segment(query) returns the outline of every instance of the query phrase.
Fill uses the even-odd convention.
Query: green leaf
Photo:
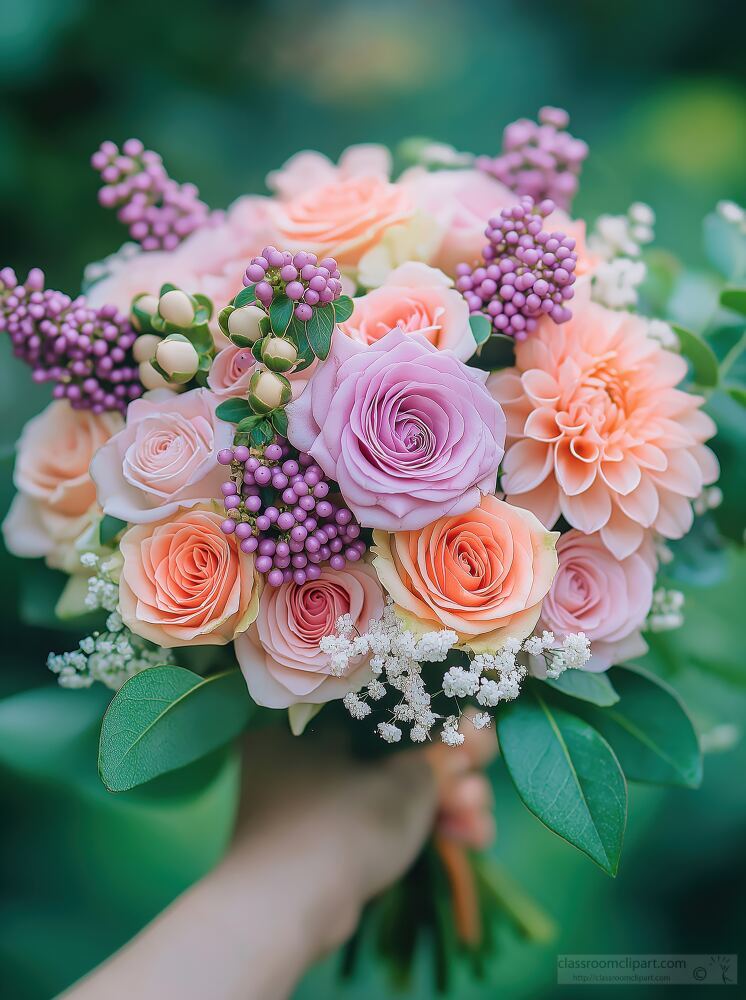
[[[469,323],[473,337],[478,347],[485,343],[488,339],[492,331],[492,324],[489,318],[481,313],[474,313],[469,318]]]
[[[740,288],[728,288],[723,290],[720,296],[720,304],[725,308],[730,309],[743,315],[746,315],[746,289]]]
[[[201,758],[229,742],[245,728],[253,708],[240,671],[234,670],[204,678],[180,667],[165,665],[146,669],[130,678],[112,699],[102,722],[98,763],[100,777],[109,791],[125,791]]]
[[[484,342],[477,352],[470,360],[470,365],[486,371],[492,371],[511,366],[515,364],[515,344],[513,338],[503,334],[493,334]]]
[[[727,388],[728,395],[743,407],[746,407],[746,389],[738,386],[732,386]]]
[[[339,324],[346,321],[352,314],[354,307],[354,302],[349,296],[343,295],[333,302],[333,306],[335,317],[335,322]]]
[[[288,329],[288,334],[295,342],[299,352],[298,361],[294,369],[295,373],[305,370],[317,359],[309,343],[306,328],[306,324],[293,317]]]
[[[713,387],[717,385],[719,377],[719,369],[717,357],[709,344],[693,333],[675,324],[673,328],[677,335],[682,353],[691,363],[695,382],[702,387]]]
[[[252,429],[249,434],[250,444],[254,447],[260,447],[271,442],[274,437],[275,433],[274,429],[271,423],[268,419],[264,419]]]
[[[582,719],[549,705],[533,690],[526,689],[517,700],[508,704],[498,716],[497,725],[501,751],[511,778],[524,804],[549,828],[588,856],[611,876],[617,872],[626,820],[627,794],[625,779],[615,755],[604,739]]]
[[[215,412],[218,418],[227,422],[236,423],[253,413],[248,400],[241,398],[233,398],[224,401],[218,405]]]
[[[288,419],[287,414],[284,408],[279,408],[271,412],[271,421],[274,428],[278,435],[286,438],[288,430]]]
[[[609,743],[617,755],[627,778],[638,781],[695,788],[699,786],[702,776],[702,757],[697,737],[691,721],[678,695],[658,678],[638,667],[616,666],[609,673],[620,699],[619,703],[603,710],[584,708],[581,713]]]
[[[108,515],[104,515],[99,525],[99,541],[102,546],[108,546],[112,544],[115,539],[127,526],[127,522],[118,518]]]
[[[544,683],[570,697],[604,707],[612,705],[619,701],[619,697],[606,674],[576,669],[571,669],[563,672],[557,680],[545,678]]]
[[[237,432],[246,433],[250,431],[264,420],[263,415],[253,413],[249,416],[245,417],[239,421],[236,427]]]
[[[233,306],[236,308],[254,303],[256,300],[255,285],[252,284],[242,289],[236,296],[233,301]]]
[[[274,299],[270,306],[269,314],[271,326],[274,333],[278,335],[283,335],[287,329],[293,314],[293,302],[289,299],[287,295],[281,295]]]
[[[306,323],[306,331],[309,343],[316,356],[321,360],[325,360],[329,353],[335,320],[334,308],[329,304],[322,307],[315,307],[312,318]]]

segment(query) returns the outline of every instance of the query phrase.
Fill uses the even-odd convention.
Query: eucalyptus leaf
[[[237,308],[254,303],[256,300],[255,285],[253,284],[242,289],[233,300],[233,306]]]
[[[313,315],[306,325],[306,331],[309,343],[315,354],[320,360],[325,360],[329,353],[335,321],[335,315],[333,306],[328,304],[321,307],[314,308]]]
[[[717,385],[719,377],[719,369],[717,357],[709,344],[695,334],[678,325],[674,325],[674,329],[679,341],[681,352],[691,363],[695,382],[701,387],[713,387]]]
[[[289,299],[287,295],[280,295],[271,302],[269,313],[270,321],[272,329],[275,334],[280,336],[284,334],[287,329],[293,314],[293,302]]]
[[[125,791],[201,758],[229,742],[245,728],[251,714],[252,706],[240,671],[233,670],[204,678],[178,666],[164,665],[149,668],[131,677],[114,696],[103,719],[99,747],[98,767],[102,781],[110,791]]]
[[[619,703],[603,710],[587,707],[582,710],[583,717],[606,739],[616,753],[627,778],[638,781],[695,788],[699,786],[702,776],[702,757],[697,736],[691,721],[677,693],[660,679],[638,667],[618,666],[611,669],[610,678],[620,698]]]
[[[537,692],[535,687],[527,688],[518,699],[506,705],[496,719],[501,751],[508,771],[522,801],[546,826],[584,853],[611,876],[617,873],[626,820],[627,792],[625,779],[616,757],[604,738],[584,720],[548,704]]]
[[[216,416],[220,419],[230,423],[237,423],[244,418],[254,414],[248,400],[240,398],[232,398],[224,401],[217,406],[216,411]]]
[[[576,669],[565,670],[557,679],[544,678],[544,683],[570,697],[604,707],[612,705],[619,701],[619,697],[606,674]]]
[[[482,313],[474,313],[469,318],[469,324],[476,343],[478,347],[485,343],[489,338],[493,328],[490,319]]]

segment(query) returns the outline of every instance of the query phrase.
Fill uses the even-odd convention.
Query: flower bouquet
[[[66,688],[103,683],[115,692],[102,723],[98,771],[107,789],[122,792],[213,753],[259,720],[287,721],[299,739],[307,726],[354,724],[366,754],[403,741],[462,744],[465,727],[496,727],[502,761],[522,801],[544,824],[613,876],[617,872],[626,820],[627,779],[697,786],[702,770],[697,736],[679,698],[654,675],[629,662],[645,654],[645,634],[679,624],[682,597],[664,585],[665,567],[698,515],[719,503],[718,464],[706,442],[716,433],[702,395],[727,373],[738,353],[721,367],[707,340],[661,319],[666,304],[643,257],[655,220],[648,206],[635,204],[626,216],[602,216],[591,230],[569,214],[587,147],[567,132],[567,114],[544,107],[537,122],[522,119],[506,127],[500,155],[474,157],[435,143],[416,143],[415,160],[393,180],[389,152],[375,145],[348,148],[336,165],[318,153],[301,152],[268,178],[269,196],[243,196],[225,212],[209,211],[193,185],[176,183],[140,141],[105,142],[91,159],[103,182],[99,198],[128,227],[131,243],[87,271],[82,296],[47,289],[39,269],[21,281],[8,266],[0,272],[0,324],[37,382],[51,382],[53,401],[22,431],[14,475],[18,492],[4,525],[6,544],[17,555],[42,558],[68,576],[56,612],[94,622],[75,650],[51,653],[48,666]],[[393,906],[381,901],[383,952],[406,968],[398,926],[430,927],[438,949],[466,949],[478,966],[497,915],[522,923],[486,858],[459,849],[430,852],[413,870]],[[744,247],[743,213],[725,204],[717,223]],[[724,289],[722,307],[743,314],[744,290]],[[440,885],[451,886],[454,906],[442,909]]]

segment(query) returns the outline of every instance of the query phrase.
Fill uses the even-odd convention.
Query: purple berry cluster
[[[520,196],[528,195],[537,202],[550,197],[560,209],[568,209],[577,190],[580,171],[588,152],[587,144],[565,131],[569,123],[569,116],[562,108],[545,107],[540,110],[538,123],[525,119],[519,119],[506,127],[503,134],[503,152],[495,158],[484,156],[477,158],[476,166],[497,179]]]
[[[341,295],[342,287],[337,262],[332,258],[325,258],[319,262],[316,254],[304,251],[292,252],[278,250],[270,245],[262,250],[261,255],[253,258],[247,268],[243,281],[245,286],[256,284],[255,292],[257,298],[267,310],[277,295],[285,294],[295,303],[294,313],[299,321],[306,322],[312,318],[314,306],[330,304]]]
[[[184,238],[207,222],[211,216],[208,206],[200,200],[198,188],[190,183],[180,184],[169,177],[163,165],[160,155],[143,147],[143,143],[137,139],[129,139],[123,145],[121,153],[117,145],[110,141],[104,141],[91,158],[91,164],[100,174],[104,184],[99,193],[99,203],[106,208],[117,208],[118,220],[128,226],[131,238],[139,243],[144,250],[173,250]]]
[[[33,367],[33,381],[40,383],[51,381],[56,383],[53,392],[55,399],[67,398],[74,409],[89,409],[96,413],[115,411],[125,413],[129,401],[141,395],[143,390],[131,349],[137,335],[126,317],[110,304],[97,309],[89,307],[82,296],[72,300],[62,292],[44,288],[44,273],[34,268],[22,285],[13,270],[7,267],[0,270],[0,330],[9,333],[15,355]]]
[[[571,311],[563,304],[573,297],[577,257],[574,240],[559,232],[546,232],[543,228],[544,218],[555,210],[554,202],[547,200],[535,207],[532,197],[524,197],[519,205],[502,210],[499,216],[491,217],[485,233],[489,241],[483,251],[484,262],[473,269],[467,264],[458,264],[456,286],[464,295],[471,313],[484,313],[491,321],[495,331],[523,340],[535,327],[540,315],[547,315],[558,324],[571,319]]]
[[[322,471],[308,454],[294,452],[287,443],[274,442],[266,447],[259,458],[243,445],[220,451],[217,457],[220,464],[230,467],[230,478],[221,486],[227,516],[220,527],[227,534],[235,534],[244,553],[256,553],[255,568],[273,588],[292,580],[299,585],[319,578],[322,564],[327,563],[334,569],[342,569],[347,561],[356,562],[365,554],[366,544],[360,537],[361,529],[345,504],[329,498],[330,485]]]

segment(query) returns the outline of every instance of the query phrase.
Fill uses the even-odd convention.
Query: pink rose
[[[584,632],[591,642],[592,658],[584,669],[595,671],[605,670],[614,664],[644,653],[647,648],[640,635],[640,631],[650,610],[655,579],[655,561],[649,548],[644,547],[626,558],[618,559],[610,553],[598,533],[586,535],[576,530],[572,530],[561,536],[557,544],[559,566],[550,590],[542,606],[541,619],[543,627],[550,630],[560,639],[571,633]]]
[[[222,400],[231,397],[246,397],[250,380],[256,366],[256,362],[250,348],[240,348],[231,344],[219,351],[214,360],[207,379],[208,385],[215,396]],[[291,384],[294,398],[298,397],[305,387],[315,368],[315,363],[300,372],[292,372],[287,376]]]
[[[477,348],[469,323],[469,309],[463,296],[453,288],[453,282],[443,272],[418,262],[409,262],[392,271],[382,286],[356,299],[353,314],[340,328],[348,336],[365,345],[377,342],[396,326],[408,333],[419,333],[440,350],[450,350],[462,361],[468,360]]]
[[[278,192],[279,199],[272,205],[272,219],[277,231],[277,239],[282,248],[312,250],[321,257],[332,255],[338,262],[341,269],[354,269],[365,254],[379,243],[389,228],[409,220],[413,214],[413,205],[409,193],[400,186],[389,182],[390,156],[382,147],[360,146],[350,148],[343,154],[337,167],[319,153],[303,152],[293,157],[281,170],[270,175],[267,183]]]
[[[173,251],[143,252],[131,257],[110,262],[110,274],[91,287],[86,298],[93,307],[111,303],[127,313],[134,296],[141,293],[157,294],[163,283],[170,282],[189,292],[209,295],[215,306],[212,327],[217,344],[224,345],[226,341],[217,325],[217,313],[242,289],[242,280],[247,262],[277,235],[269,215],[270,199],[251,196],[239,199],[230,207],[221,221],[196,230]]]
[[[235,650],[251,696],[258,704],[273,708],[284,708],[300,702],[317,704],[341,697],[364,684],[367,665],[363,660],[351,675],[337,678],[330,673],[329,657],[320,651],[319,644],[323,637],[334,633],[336,622],[341,615],[350,614],[354,625],[362,632],[366,630],[370,619],[380,617],[383,610],[382,590],[375,573],[369,565],[348,565],[339,572],[324,566],[318,580],[307,582],[299,586],[292,581],[277,588],[265,588],[259,606],[259,613],[253,628],[236,639]]]
[[[132,527],[125,532],[120,544],[123,561],[121,573],[119,610],[125,625],[138,635],[165,648],[187,645],[222,645],[230,641],[256,618],[259,600],[259,587],[254,571],[254,558],[239,552],[236,536],[226,536],[220,529],[223,515],[214,510],[196,509],[183,512],[171,520]]]
[[[171,516],[181,507],[191,507],[220,496],[220,486],[226,475],[216,461],[217,452],[232,445],[233,426],[218,419],[214,413],[219,400],[207,389],[195,389],[178,396],[171,394],[164,400],[137,399],[130,404],[125,428],[115,435],[97,454],[91,465],[91,475],[97,487],[99,501],[105,513],[132,523],[147,523]]]
[[[508,188],[482,171],[474,169],[427,171],[419,166],[405,172],[398,181],[411,195],[418,209],[436,220],[443,234],[439,244],[430,259],[430,263],[453,276],[459,263],[475,263],[480,257],[486,243],[485,230],[489,217],[504,208],[517,204],[520,199]],[[578,258],[576,274],[581,275],[587,273],[594,263],[588,253],[585,243],[585,226],[583,222],[571,220],[564,212],[557,210],[548,219],[548,225],[553,229],[559,229],[576,239]]]
[[[483,372],[468,368],[449,351],[439,351],[419,334],[406,334],[398,327],[367,348],[336,332],[328,359],[320,366],[303,395],[288,406],[289,439],[299,450],[309,452],[326,474],[338,483],[345,500],[362,526],[394,530],[420,528],[440,516],[465,512],[479,503],[480,494],[494,491],[505,435],[505,415],[486,390]]]
[[[54,401],[25,425],[19,441],[14,480],[19,491],[3,524],[4,537],[8,550],[19,556],[34,557],[45,556],[49,565],[72,572],[81,569],[72,545],[90,523],[96,500],[96,490],[88,472],[93,454],[124,425],[119,414],[94,415],[88,410],[74,410],[66,400]]]

